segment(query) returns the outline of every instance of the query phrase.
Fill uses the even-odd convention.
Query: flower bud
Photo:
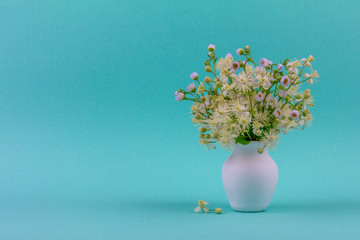
[[[309,98],[311,96],[310,91],[310,89],[306,89],[304,92],[304,98]]]
[[[205,87],[203,82],[201,82],[197,89],[197,93],[196,91],[197,94],[201,94],[205,91]]]
[[[210,134],[206,134],[205,137],[206,139],[210,139],[211,137],[211,135]]]
[[[215,45],[213,44],[209,44],[208,46],[208,50],[211,52],[213,52],[215,49]]]
[[[212,72],[212,68],[210,66],[206,66],[205,69],[205,71],[210,72]]]
[[[216,208],[215,211],[215,213],[220,214],[222,213],[222,209],[220,208]]]
[[[260,155],[261,154],[264,152],[264,149],[262,148],[258,148],[257,151]]]
[[[309,103],[309,105],[308,103],[309,107],[314,107],[314,103]]]
[[[201,139],[204,138],[205,138],[205,134],[201,133],[199,136]]]
[[[300,94],[298,94],[296,95],[295,96],[296,99],[301,99],[302,97],[302,95]]]
[[[221,81],[217,81],[216,83],[216,87],[221,87],[222,86],[222,82]]]
[[[303,115],[306,116],[311,112],[307,109],[303,111]]]
[[[191,79],[196,80],[198,79],[198,74],[195,72],[193,72],[190,76]]]
[[[310,74],[306,73],[304,73],[303,76],[305,78],[309,78],[310,76]]]
[[[196,87],[194,83],[192,83],[187,86],[187,90],[190,92],[196,92]]]
[[[208,130],[206,128],[202,127],[201,129],[200,127],[200,132],[203,133],[204,133]]]
[[[236,50],[236,53],[239,55],[243,55],[244,51],[242,48],[240,48]]]
[[[248,45],[245,47],[245,51],[249,51],[250,50],[250,46]]]
[[[212,82],[212,78],[208,76],[207,76],[204,78],[204,82],[207,83],[208,83]]]
[[[200,119],[201,117],[202,116],[198,113],[197,112],[194,116],[196,119]]]
[[[206,100],[207,99],[203,96],[201,96],[200,99],[201,102],[205,102]]]
[[[208,142],[204,139],[202,137],[199,141],[200,145],[203,145],[207,143]]]
[[[311,55],[309,55],[308,60],[310,62],[314,61],[315,60],[313,56]]]

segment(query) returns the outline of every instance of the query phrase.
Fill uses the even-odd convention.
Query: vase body
[[[265,210],[269,205],[276,188],[278,179],[278,169],[276,164],[268,153],[266,148],[262,154],[257,153],[257,149],[263,145],[259,142],[253,141],[247,145],[235,144],[233,152],[229,158],[225,162],[222,169],[222,177],[225,190],[230,204],[233,210],[247,212],[257,212]]]

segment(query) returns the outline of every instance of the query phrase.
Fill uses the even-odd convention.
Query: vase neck
[[[258,141],[251,141],[248,145],[236,144],[233,147],[233,153],[238,154],[236,153],[246,154],[250,154],[257,153],[257,149],[261,147],[262,149],[263,145],[264,144]],[[265,148],[264,151],[264,153],[267,153],[267,148]]]

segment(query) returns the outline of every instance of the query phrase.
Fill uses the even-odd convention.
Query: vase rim
[[[256,150],[260,147],[262,147],[262,145],[261,141],[250,141],[250,143],[246,145],[241,144],[239,143],[234,145],[234,149],[232,150],[237,151],[258,151]],[[264,148],[264,151],[267,151],[267,148]]]

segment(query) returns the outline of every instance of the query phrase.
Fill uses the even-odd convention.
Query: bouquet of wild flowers
[[[266,58],[262,58],[257,65],[251,55],[250,46],[235,51],[238,55],[243,56],[246,60],[235,60],[231,54],[227,54],[225,58],[217,59],[215,52],[215,45],[211,44],[208,47],[208,58],[205,62],[205,70],[211,76],[205,76],[203,81],[199,81],[199,75],[195,72],[189,76],[198,84],[192,83],[184,89],[180,89],[174,93],[176,101],[189,100],[194,102],[191,108],[194,123],[199,126],[200,134],[200,144],[212,149],[216,148],[213,143],[217,142],[227,150],[237,143],[246,145],[252,141],[259,141],[263,142],[263,148],[259,148],[257,152],[262,153],[264,148],[275,149],[281,132],[285,134],[295,128],[300,127],[304,129],[306,125],[310,126],[312,118],[309,108],[314,106],[313,99],[309,89],[301,92],[300,85],[306,81],[311,86],[315,79],[319,77],[317,71],[305,72],[312,69],[312,63],[314,59],[311,55],[307,58],[291,61],[287,59],[281,63],[275,64]]]

